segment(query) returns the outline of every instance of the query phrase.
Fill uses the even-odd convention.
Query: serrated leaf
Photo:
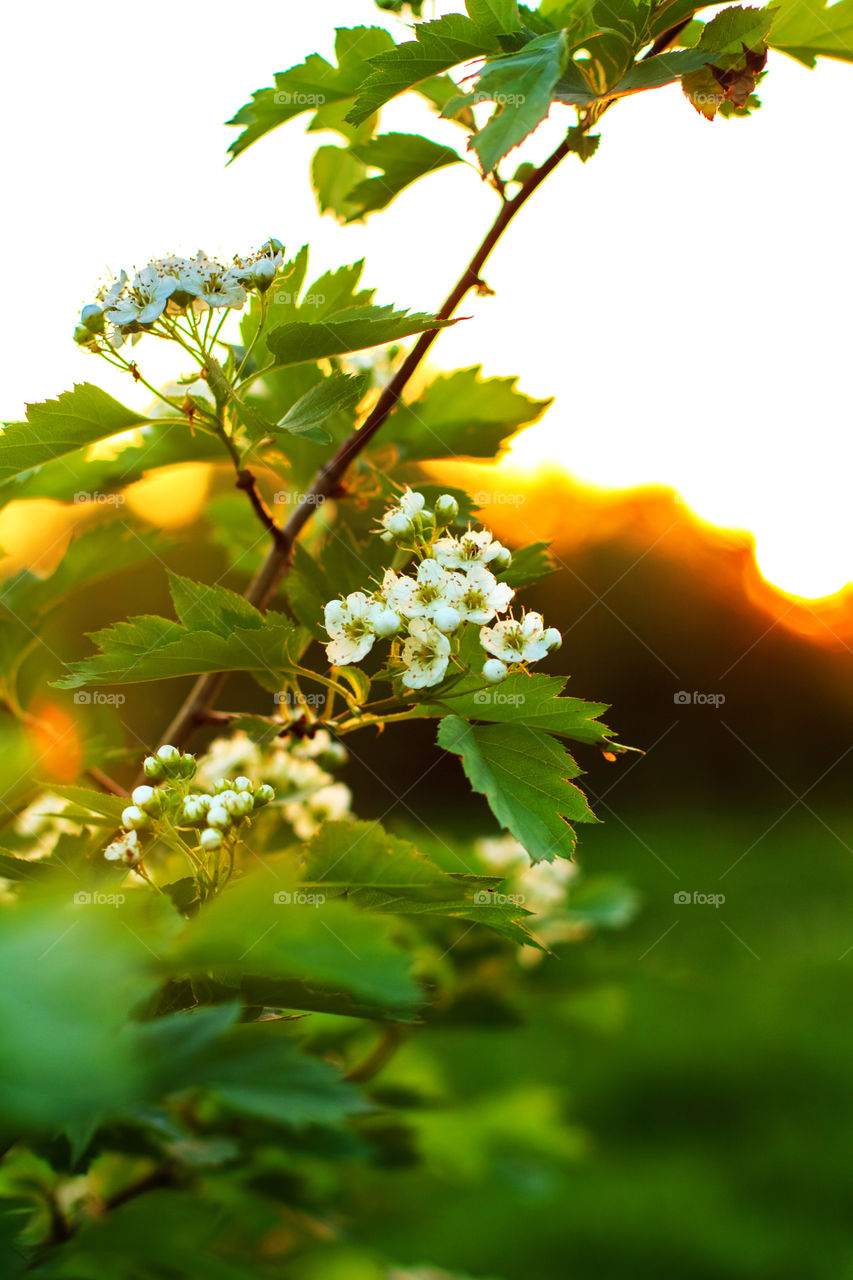
[[[535,400],[516,390],[517,378],[483,378],[480,365],[435,378],[417,400],[399,405],[386,425],[381,438],[382,447],[390,440],[398,447],[403,461],[418,461],[447,457],[496,458],[519,428],[537,421],[551,404],[552,400]]]
[[[332,995],[336,993],[373,1002],[391,1016],[410,1017],[420,1002],[420,992],[410,976],[408,957],[394,945],[386,925],[341,899],[312,903],[299,900],[296,887],[285,878],[266,873],[247,875],[187,922],[168,963],[192,973],[222,974],[228,981],[250,976],[293,981]]]
[[[62,869],[48,858],[29,859],[20,857],[5,850],[0,849],[0,879],[15,881],[42,881],[49,876]]]
[[[586,744],[599,746],[607,745],[612,731],[599,720],[608,705],[562,695],[567,683],[563,678],[517,672],[509,675],[500,685],[461,693],[455,688],[447,697],[446,704],[461,716],[496,723],[521,723],[525,726]],[[432,715],[440,714],[439,706],[426,705],[425,712]]]
[[[810,67],[815,67],[817,57],[826,57],[849,62],[853,61],[853,0],[841,0],[833,4],[826,4],[824,0],[781,0],[773,18],[768,44]]]
[[[565,33],[561,31],[537,37],[518,52],[487,61],[471,93],[452,100],[444,109],[443,116],[450,116],[460,109],[486,99],[496,101],[496,111],[484,128],[473,135],[468,146],[475,151],[485,172],[490,172],[507,153],[524,141],[548,115],[557,83],[566,64],[568,51]]]
[[[374,27],[338,28],[336,32],[336,56],[339,63],[336,67],[314,52],[304,62],[276,75],[274,86],[257,91],[252,98],[227,124],[246,127],[228,149],[233,160],[254,142],[278,126],[308,111],[320,112],[331,104],[352,99],[370,70],[368,60],[393,46],[392,36],[382,28]]]
[[[497,33],[463,15],[449,14],[436,20],[417,24],[414,39],[370,58],[372,72],[360,87],[354,108],[349,113],[347,118],[354,124],[360,124],[397,95],[415,87],[423,81],[448,71],[456,65],[486,53],[498,51],[501,47]]]
[[[108,820],[118,825],[124,808],[128,803],[127,799],[75,785],[62,785],[51,783],[50,788],[51,793],[69,801],[79,809]]]
[[[544,541],[530,544],[513,552],[511,565],[499,575],[500,580],[515,588],[526,586],[538,582],[555,571],[555,566],[549,551],[550,543]]]
[[[94,656],[69,665],[71,674],[53,683],[58,688],[76,688],[89,684],[131,683],[218,671],[249,671],[266,688],[277,688],[283,673],[292,669],[293,658],[302,643],[298,627],[284,615],[271,611],[262,615],[240,596],[221,587],[212,587],[170,574],[170,584],[181,623],[150,615],[128,619],[91,635],[102,652]]]
[[[522,27],[516,0],[466,0],[466,9],[470,18],[483,28],[498,33],[507,33],[520,31]]]
[[[27,406],[27,421],[8,424],[0,435],[0,482],[56,459],[66,457],[87,446],[148,422],[148,418],[129,409],[92,384],[82,383],[61,394],[57,399]]]
[[[349,195],[367,176],[366,166],[347,148],[334,145],[324,145],[315,151],[311,164],[311,178],[321,213],[331,213],[343,222],[351,221],[362,216],[359,204],[350,200]]]
[[[382,170],[381,176],[366,177],[346,193],[346,204],[354,210],[346,219],[350,221],[386,207],[409,185],[429,173],[449,165],[462,162],[462,157],[452,148],[438,144],[423,136],[414,134],[387,133],[351,148],[350,152],[365,168]]]
[[[455,714],[440,721],[437,740],[444,749],[461,756],[464,770],[474,790],[485,796],[495,817],[525,848],[534,862],[551,861],[557,856],[571,858],[577,840],[568,820],[596,822],[581,791],[568,780],[581,772],[567,751],[549,735],[522,724],[475,726]]]
[[[267,336],[267,344],[278,365],[285,366],[343,355],[396,341],[413,334],[445,327],[456,321],[442,320],[430,314],[395,311],[391,306],[377,307],[355,307],[317,322],[299,321],[274,328]]]
[[[288,412],[275,426],[274,432],[283,431],[292,434],[301,435],[320,443],[328,443],[331,439],[328,433],[321,430],[325,422],[336,412],[360,398],[364,391],[367,382],[366,375],[349,375],[337,371],[312,388],[296,402]]]

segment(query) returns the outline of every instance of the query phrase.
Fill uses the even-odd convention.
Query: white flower
[[[400,576],[386,589],[384,581],[383,586],[389,608],[409,619],[420,617],[433,619],[437,610],[446,606],[455,607],[463,584],[460,576],[449,572],[433,559],[425,559],[419,564],[415,578]]]
[[[158,318],[165,308],[168,300],[177,287],[178,281],[174,276],[161,276],[154,265],[150,265],[135,274],[132,286],[126,296],[121,296],[106,309],[105,314],[107,320],[118,326],[124,326],[135,323],[141,325],[151,324]]]
[[[545,642],[542,616],[534,611],[523,615],[520,621],[510,618],[498,622],[492,627],[482,627],[480,633],[481,644],[487,651],[504,662],[535,662],[545,657],[549,651],[549,645]]]
[[[350,789],[344,784],[340,782],[335,782],[319,789],[308,801],[308,807],[312,815],[323,820],[339,820],[349,814],[352,797]]]
[[[153,261],[150,265],[163,277],[170,277],[176,279],[176,286],[167,303],[166,312],[170,315],[181,314],[192,301],[199,296],[202,287],[201,266],[208,261],[207,256],[203,251],[199,251],[195,259],[173,256]]]
[[[402,656],[407,669],[402,678],[403,684],[412,689],[431,687],[443,680],[449,662],[450,642],[436,627],[422,617],[415,617],[409,625],[409,637],[404,643]]]
[[[501,543],[493,539],[491,532],[485,529],[477,531],[470,529],[459,538],[447,537],[440,539],[435,543],[434,554],[443,566],[453,569],[467,569],[479,564],[487,564],[499,556],[504,549]]]
[[[277,239],[271,239],[264,244],[259,252],[246,259],[236,261],[232,271],[235,277],[248,288],[256,288],[261,292],[265,292],[273,282],[277,271],[283,260],[283,245]]]
[[[383,606],[375,600],[371,601],[363,592],[349,594],[344,601],[334,600],[327,603],[324,610],[326,629],[332,640],[326,647],[326,653],[329,663],[334,666],[346,666],[361,661],[371,649],[376,638],[375,619],[384,612]]]
[[[493,574],[482,564],[476,564],[466,573],[463,589],[456,603],[456,607],[464,620],[481,625],[488,623],[499,613],[505,612],[515,594],[513,588],[504,583],[499,584]]]
[[[247,293],[235,270],[225,268],[220,264],[212,260],[206,260],[198,264],[197,269],[199,288],[193,303],[194,310],[221,307],[242,307],[247,299]]]
[[[136,830],[130,830],[113,840],[104,852],[104,857],[107,861],[118,862],[128,866],[133,866],[139,861],[142,855],[138,834]]]
[[[387,510],[382,518],[381,522],[385,530],[396,536],[406,532],[411,528],[413,520],[422,510],[425,504],[425,499],[423,494],[413,491],[407,486],[396,504]]]

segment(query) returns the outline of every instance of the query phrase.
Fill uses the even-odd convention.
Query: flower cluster
[[[346,749],[324,729],[318,729],[311,738],[278,740],[271,746],[260,748],[241,730],[229,738],[214,739],[206,755],[199,762],[197,781],[213,786],[222,773],[240,770],[273,785],[281,804],[276,811],[290,826],[299,839],[310,839],[325,821],[351,818],[352,793],[345,784],[336,780],[333,772],[349,758]]]
[[[164,322],[191,312],[195,315],[219,308],[242,308],[252,290],[263,294],[269,288],[283,259],[283,245],[272,238],[256,254],[244,259],[236,258],[228,268],[201,251],[192,259],[174,256],[152,260],[130,279],[123,269],[119,278],[100,291],[95,302],[84,307],[74,337],[80,347],[95,351],[120,348],[129,336],[134,344],[147,332],[155,332],[159,321],[162,336],[172,336]]]
[[[545,628],[541,614],[531,612],[505,617],[516,591],[495,576],[509,567],[511,555],[489,530],[469,528],[458,536],[439,532],[458,516],[458,504],[450,494],[439,497],[432,512],[426,509],[424,495],[406,488],[401,497],[381,518],[381,538],[410,550],[420,560],[414,573],[406,575],[389,568],[373,593],[355,592],[325,605],[325,628],[331,638],[325,649],[330,664],[344,667],[362,661],[380,638],[393,638],[392,660],[400,662],[402,683],[411,690],[434,687],[444,679],[467,623],[479,627],[479,643],[487,656],[479,673],[490,684],[503,680],[511,666],[539,661],[562,643],[557,628]]]
[[[273,787],[264,783],[259,784],[244,776],[218,779],[213,785],[212,794],[191,790],[189,785],[197,770],[195,757],[167,744],[160,747],[156,754],[145,758],[143,769],[145,776],[157,785],[140,785],[133,790],[130,804],[121,812],[122,830],[103,853],[106,860],[130,867],[135,866],[144,854],[140,833],[160,834],[180,832],[187,828],[196,833],[198,848],[204,852],[216,852],[240,825],[276,796]]]

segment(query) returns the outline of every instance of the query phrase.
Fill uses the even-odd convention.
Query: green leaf
[[[0,848],[0,879],[15,881],[42,881],[59,870],[59,865],[46,858],[30,859],[19,857]]]
[[[473,789],[485,796],[495,817],[525,848],[534,862],[551,861],[557,856],[571,858],[577,840],[568,820],[596,822],[581,791],[568,780],[581,772],[570,755],[549,735],[522,724],[475,726],[453,714],[439,723],[438,742],[445,749],[461,756],[464,770]]]
[[[149,615],[129,619],[90,635],[102,651],[97,655],[69,665],[71,674],[53,683],[58,688],[76,688],[89,684],[131,683],[218,671],[249,671],[265,688],[277,688],[283,673],[293,668],[291,653],[296,654],[302,642],[297,626],[282,614],[270,611],[262,615],[237,594],[218,586],[207,586],[171,573],[170,584],[180,623]]]
[[[448,165],[462,162],[462,157],[452,148],[438,144],[423,136],[414,134],[387,133],[351,148],[351,153],[364,167],[382,170],[382,176],[365,178],[347,192],[346,203],[356,211],[348,216],[350,221],[387,206],[401,191],[423,176]]]
[[[398,406],[382,434],[380,443],[383,448],[390,439],[398,447],[403,461],[418,461],[447,457],[465,457],[491,459],[499,456],[513,435],[522,427],[537,421],[551,404],[552,400],[535,400],[516,390],[517,378],[482,378],[480,365],[435,378],[417,400]]]
[[[499,575],[500,580],[515,588],[526,586],[538,582],[555,571],[555,566],[549,551],[549,543],[544,541],[530,544],[513,552],[512,561],[509,567]]]
[[[497,723],[522,724],[528,727],[590,745],[607,746],[612,731],[597,718],[607,709],[607,704],[589,702],[579,698],[562,696],[566,685],[565,679],[537,673],[529,675],[522,672],[509,674],[499,686],[482,687],[459,694],[455,688],[448,696],[445,704],[463,717]],[[425,713],[433,715],[441,714],[441,707],[425,705]],[[463,689],[466,682],[459,682]]]
[[[347,1085],[332,1065],[307,1056],[301,1049],[287,1026],[266,1021],[234,1028],[204,1063],[192,1073],[191,1082],[206,1088],[232,1107],[242,1112],[293,1128],[301,1128],[310,1124],[332,1124],[345,1119],[347,1115],[367,1109],[368,1105],[353,1086]]]
[[[814,67],[818,56],[853,62],[853,0],[841,0],[837,3],[827,5],[824,0],[782,0],[774,14],[768,41],[770,46],[783,52],[810,67]]]
[[[278,365],[285,366],[343,355],[392,342],[413,334],[442,328],[456,321],[443,321],[432,315],[395,310],[389,306],[365,306],[343,311],[330,318],[295,322],[273,329],[267,336],[267,344]]]
[[[393,46],[393,40],[386,30],[375,27],[338,28],[336,32],[336,55],[339,66],[334,66],[314,52],[302,63],[276,75],[274,86],[257,91],[252,98],[227,124],[246,127],[228,149],[233,159],[270,130],[308,111],[320,112],[332,104],[353,98],[370,69],[368,60]]]
[[[382,921],[362,913],[345,900],[303,901],[291,880],[268,872],[247,876],[203,908],[186,926],[168,963],[192,973],[215,973],[228,980],[251,976],[304,983],[314,990],[371,1001],[392,1016],[411,1017],[420,1000],[419,990],[410,977],[408,958],[392,942],[389,930]]]
[[[50,783],[50,791],[73,804],[76,808],[107,820],[115,825],[119,825],[122,812],[128,803],[127,799],[80,786]]]
[[[350,375],[335,371],[332,375],[320,382],[299,399],[275,427],[274,432],[283,431],[293,434],[300,434],[318,443],[328,443],[332,437],[321,429],[324,423],[337,411],[361,397],[367,382],[366,375]]]
[[[346,118],[358,125],[396,96],[418,85],[425,80],[448,71],[456,65],[483,54],[498,51],[501,47],[496,31],[459,14],[449,14],[437,20],[418,24],[415,30],[415,38],[370,58],[372,73],[360,87],[355,105]]]
[[[127,408],[93,384],[81,383],[53,400],[27,406],[27,421],[8,424],[0,435],[0,483],[31,469],[72,453],[93,443],[146,423],[150,420]]]
[[[334,145],[328,145],[317,148],[312,159],[311,177],[321,213],[331,213],[345,223],[359,218],[363,212],[359,204],[350,200],[350,194],[367,176],[366,166],[347,148]]]
[[[345,893],[348,900],[363,908],[384,913],[444,917],[481,923],[522,945],[532,943],[531,937],[519,922],[531,913],[515,902],[503,902],[492,893],[495,884],[491,879],[471,874],[453,874],[440,869],[406,840],[390,835],[377,823],[328,822],[310,841],[305,851],[305,875],[311,889],[324,889],[337,894]]]
[[[498,33],[507,33],[520,31],[522,27],[516,0],[466,0],[466,9],[470,18],[483,28]]]
[[[476,82],[472,92],[452,100],[441,113],[446,117],[485,98],[496,101],[496,111],[485,127],[470,138],[469,147],[475,151],[485,172],[493,170],[501,159],[533,132],[549,112],[555,88],[567,61],[567,46],[565,33],[561,31],[537,37],[518,52],[488,61]]]

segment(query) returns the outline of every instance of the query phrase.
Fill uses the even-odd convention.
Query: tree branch
[[[318,470],[307,493],[283,528],[274,527],[273,545],[264,562],[245,594],[247,600],[260,609],[266,608],[281,578],[289,568],[296,539],[313,513],[326,499],[339,491],[342,478],[355,458],[363,451],[397,405],[408,383],[426,355],[440,330],[434,329],[422,333],[412,350],[386,386],[364,424],[347,438],[329,461]],[[516,195],[503,203],[491,226],[438,313],[439,320],[451,319],[466,295],[481,284],[481,271],[500,238],[521,208],[569,152],[568,139],[564,139],[551,155],[527,178]],[[206,712],[213,703],[227,678],[225,674],[215,673],[199,678],[163,735],[163,741],[181,747],[197,725],[204,722]],[[251,500],[256,490],[246,487]]]

